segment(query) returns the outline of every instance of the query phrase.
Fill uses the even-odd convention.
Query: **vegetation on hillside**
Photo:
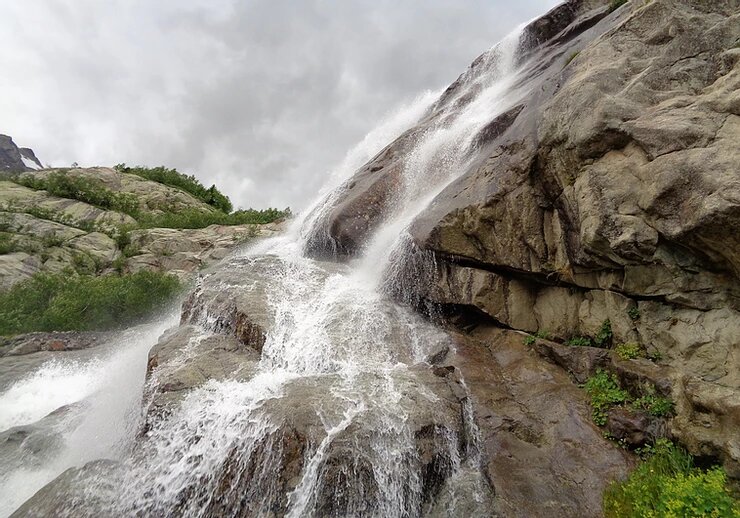
[[[64,170],[59,170],[44,177],[33,175],[24,175],[13,179],[16,183],[35,190],[44,190],[54,196],[81,201],[102,209],[122,212],[130,215],[135,218],[139,213],[139,201],[135,193],[115,192],[107,188],[99,181],[94,179],[70,175]]]
[[[186,175],[177,171],[176,169],[169,169],[162,166],[151,168],[141,166],[129,167],[124,163],[116,165],[114,168],[121,173],[133,174],[149,180],[180,189],[190,194],[197,199],[227,214],[233,210],[232,204],[228,197],[222,193],[213,184],[209,189],[204,186],[192,175]]]
[[[142,212],[136,195],[132,193],[116,192],[106,188],[102,183],[93,179],[69,175],[66,170],[61,170],[44,177],[25,175],[14,178],[16,183],[35,190],[44,190],[54,196],[81,201],[105,210],[113,210],[127,214],[136,219],[138,224],[134,228],[186,228],[190,229],[203,228],[214,224],[225,225],[266,224],[291,216],[290,208],[281,210],[274,208],[259,210],[251,209],[232,211],[231,202],[214,187],[206,189],[194,177],[182,175],[175,170],[162,167],[154,168],[128,168],[123,163],[115,167],[120,171],[134,174],[185,190],[199,199],[213,206],[216,210],[206,211],[195,208],[175,211],[165,211],[158,213]],[[36,207],[23,209],[8,208],[13,211],[22,211],[43,219],[52,220],[88,231],[100,231],[113,235],[119,234],[123,231],[107,225],[84,224],[71,221],[69,217]]]
[[[169,212],[157,215],[147,215],[139,218],[140,228],[186,228],[190,229],[203,228],[214,224],[223,225],[266,224],[290,216],[290,209],[280,210],[272,208],[261,210],[250,209],[237,211],[227,214],[221,211],[205,212],[196,209],[184,210],[177,212]]]
[[[607,518],[649,518],[653,517],[678,518],[690,517],[735,518],[740,517],[740,503],[733,499],[728,489],[726,473],[718,466],[705,471],[695,466],[692,457],[681,448],[664,439],[660,439],[652,446],[646,447],[641,453],[645,459],[630,475],[627,480],[613,483],[605,492],[603,503],[604,513]]]
[[[102,276],[78,275],[68,272],[58,274],[38,273],[32,277],[15,285],[8,291],[0,294],[0,335],[11,335],[35,331],[98,330],[118,328],[144,318],[150,313],[166,306],[181,289],[180,281],[174,276],[157,272],[142,271],[128,275],[106,275]]]

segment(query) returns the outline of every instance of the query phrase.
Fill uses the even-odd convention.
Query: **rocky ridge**
[[[222,259],[234,247],[255,237],[272,235],[280,230],[280,224],[254,225],[214,225],[201,229],[146,228],[126,231],[126,240],[117,238],[118,228],[136,227],[137,221],[129,214],[100,208],[82,201],[54,196],[42,190],[35,190],[10,180],[0,180],[0,235],[10,243],[9,250],[0,256],[0,289],[6,289],[38,272],[56,273],[69,269],[90,273],[122,272],[131,273],[145,269],[173,273],[184,279],[191,277],[197,271]],[[66,175],[95,182],[111,192],[134,195],[138,201],[142,216],[155,216],[162,213],[192,210],[212,212],[213,208],[179,189],[104,167],[64,169]],[[42,180],[60,171],[55,168],[21,173],[18,181],[30,179]]]

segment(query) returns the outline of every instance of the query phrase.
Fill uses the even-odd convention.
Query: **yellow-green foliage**
[[[625,360],[640,358],[645,356],[645,352],[641,346],[636,343],[631,342],[627,343],[618,344],[615,348],[615,350],[620,359]]]
[[[740,507],[728,492],[726,476],[722,468],[715,468],[705,471],[693,466],[692,458],[684,451],[663,438],[651,450],[651,454],[625,481],[613,483],[605,492],[603,501],[604,513],[607,518],[692,518],[696,517],[719,518],[736,518],[740,516]]]

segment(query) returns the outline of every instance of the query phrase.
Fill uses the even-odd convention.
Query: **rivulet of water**
[[[283,512],[289,516],[354,516],[407,517],[423,515],[486,514],[489,505],[479,464],[474,419],[464,395],[455,395],[444,378],[433,373],[426,360],[453,346],[445,333],[388,297],[386,283],[410,249],[406,228],[442,190],[469,167],[480,129],[526,94],[513,88],[517,77],[515,62],[521,30],[516,31],[482,57],[462,78],[454,95],[432,103],[439,94],[424,94],[368,135],[333,174],[328,187],[284,235],[256,244],[223,268],[254,268],[258,259],[270,265],[257,280],[272,322],[253,374],[247,379],[212,380],[185,394],[180,403],[151,423],[144,437],[137,437],[146,354],[158,335],[175,322],[167,319],[145,331],[146,338],[128,338],[128,346],[104,358],[77,365],[52,363],[0,393],[0,424],[4,427],[32,424],[60,406],[81,404],[73,424],[55,421],[62,446],[32,470],[22,463],[0,474],[0,494],[6,515],[63,469],[100,457],[118,460],[113,483],[99,483],[101,495],[113,516],[269,516]],[[358,257],[346,264],[329,264],[303,257],[303,238],[326,217],[350,174],[379,151],[381,146],[425,116],[434,119],[415,139],[403,160],[401,186],[387,215]],[[189,362],[187,346],[175,362]],[[202,321],[203,335],[209,335],[212,323]],[[94,491],[94,479],[79,482]],[[174,366],[161,365],[159,375]],[[67,514],[76,516],[72,503]],[[157,383],[156,369],[150,383]]]

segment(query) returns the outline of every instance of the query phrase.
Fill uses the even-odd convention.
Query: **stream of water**
[[[431,374],[424,361],[438,351],[452,346],[447,335],[390,298],[386,286],[395,266],[408,252],[407,227],[441,190],[468,168],[475,136],[489,121],[512,106],[525,92],[514,92],[519,29],[487,53],[481,63],[467,72],[455,97],[441,106],[432,103],[440,93],[426,93],[388,119],[355,148],[332,176],[325,191],[284,235],[255,244],[223,268],[250,268],[264,259],[270,263],[262,280],[272,323],[260,359],[248,379],[212,380],[186,394],[179,405],[153,423],[142,440],[140,434],[147,353],[164,331],[178,323],[175,315],[124,334],[108,346],[78,354],[74,359],[50,359],[2,390],[0,404],[3,469],[0,473],[0,515],[6,516],[65,469],[99,458],[117,460],[116,467],[79,483],[103,501],[113,516],[263,516],[283,507],[291,517],[328,515],[397,517],[485,512],[490,504],[479,468],[473,412],[463,403],[445,401],[447,387]],[[434,123],[416,139],[403,164],[402,185],[384,221],[358,257],[343,265],[324,263],[303,257],[303,239],[327,214],[349,176],[393,138],[437,109]],[[75,498],[70,498],[69,516],[75,516]],[[438,496],[433,503],[425,502],[431,491]],[[299,468],[288,454],[295,449]],[[425,475],[425,470],[440,474],[437,478]],[[22,440],[21,447],[4,448]]]

